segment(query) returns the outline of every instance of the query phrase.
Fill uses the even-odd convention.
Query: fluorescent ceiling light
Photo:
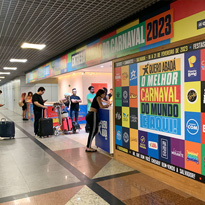
[[[2,76],[0,76],[1,79],[2,77],[2,79],[6,77]]]
[[[17,67],[5,67],[2,69],[7,70],[17,70]]]
[[[3,74],[10,75],[10,72],[0,72],[0,75],[5,75]]]
[[[10,62],[20,62],[24,63],[27,62],[27,59],[10,59]]]
[[[41,50],[44,48],[45,48],[46,45],[44,44],[33,44],[27,43],[23,43],[21,46],[21,48],[29,48]]]

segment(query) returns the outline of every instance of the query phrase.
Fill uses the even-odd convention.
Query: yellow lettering
[[[171,102],[172,100],[172,103],[174,99],[174,95],[172,87],[170,87],[169,96],[169,102]]]

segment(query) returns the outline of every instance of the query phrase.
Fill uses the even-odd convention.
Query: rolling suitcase
[[[73,130],[72,129],[72,120],[68,117],[62,119],[62,123],[61,130],[65,132]]]
[[[47,136],[52,135],[54,134],[53,127],[53,119],[51,118],[41,118],[39,121],[38,132],[38,136],[40,137],[45,136],[49,137]]]
[[[15,125],[13,121],[8,121],[4,118],[2,118],[0,122],[0,137],[9,137],[10,139],[15,137]]]

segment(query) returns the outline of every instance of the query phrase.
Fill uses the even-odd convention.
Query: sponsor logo
[[[123,114],[123,121],[128,121],[128,114],[124,113]]]
[[[205,134],[205,125],[203,123],[203,128],[202,130]]]
[[[203,159],[205,163],[205,156],[203,156]]]
[[[197,22],[197,30],[205,27],[205,19],[202,20],[198,21]]]
[[[122,117],[120,113],[117,112],[115,115],[117,120],[121,120]]]
[[[197,93],[195,89],[190,89],[187,93],[187,99],[189,103],[195,103],[197,99],[198,95],[197,97]]]
[[[184,154],[180,151],[175,150],[175,147],[171,152],[172,155],[183,158],[184,156]]]
[[[141,136],[140,139],[140,148],[145,149],[146,149],[146,146],[145,141],[146,141],[144,136]]]
[[[191,119],[187,121],[186,128],[189,133],[189,134],[194,135],[196,135],[197,134],[199,130],[199,126],[197,121],[193,119]]]
[[[201,66],[202,70],[205,70],[205,63],[204,59],[201,63]]]
[[[125,91],[123,91],[123,98],[126,99],[128,98],[128,93],[125,89]]]
[[[134,115],[131,115],[130,118],[131,122],[137,123],[138,119],[138,116]]]
[[[136,72],[134,69],[131,73],[131,76],[130,81],[133,80],[137,79]]]
[[[122,75],[122,80],[126,80],[128,77],[128,73],[127,72],[123,72]]]
[[[196,56],[190,56],[192,57],[188,58],[189,67],[192,68],[194,67],[194,63],[195,63],[197,59],[196,60]]]
[[[137,94],[135,94],[131,93],[130,95],[130,99],[136,99],[137,98]]]
[[[188,77],[195,76],[197,76],[197,70],[190,71],[189,69],[188,73]]]
[[[117,138],[118,141],[119,139],[119,142],[122,138],[122,135],[120,130],[117,130],[116,134]]]
[[[156,142],[149,141],[148,144],[149,148],[151,149],[158,150],[158,143]]]
[[[161,139],[161,157],[165,159],[168,159],[168,140],[164,139]]]
[[[124,142],[127,143],[129,142],[129,136],[127,132],[124,132],[123,137]]]
[[[198,164],[199,164],[199,160],[198,153],[191,152],[187,150],[187,161],[192,161],[197,163]]]
[[[120,92],[116,92],[118,93],[116,94],[119,99],[120,96]]]
[[[121,78],[121,76],[119,74],[115,76],[115,80],[120,80]]]
[[[205,89],[203,89],[203,104],[205,104]]]

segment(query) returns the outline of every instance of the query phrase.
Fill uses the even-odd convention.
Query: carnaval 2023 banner
[[[138,98],[139,108],[140,109],[138,114],[140,130],[149,131],[159,134],[180,139],[184,139],[184,117],[183,106],[180,104],[183,103],[184,93],[183,89],[184,85],[184,54],[174,56],[153,60],[148,61],[138,64],[138,76],[140,76],[138,79],[139,82],[138,91],[140,94],[140,98]]]

